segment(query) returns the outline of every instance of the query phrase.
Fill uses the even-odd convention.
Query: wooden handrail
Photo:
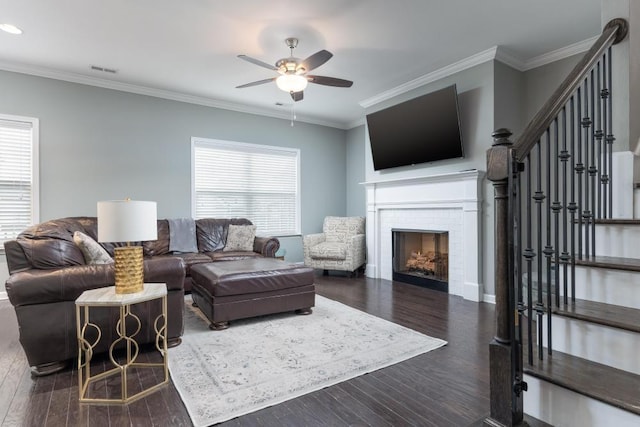
[[[593,45],[549,99],[534,117],[514,144],[515,157],[518,162],[523,161],[539,140],[583,81],[586,76],[609,47],[620,42],[626,37],[628,30],[628,24],[626,20],[621,18],[615,18],[607,23],[600,36]]]

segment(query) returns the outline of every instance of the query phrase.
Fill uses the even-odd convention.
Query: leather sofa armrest
[[[260,253],[265,257],[269,257],[273,258],[280,246],[280,243],[278,239],[274,237],[260,237],[256,236],[254,242],[254,252]]]
[[[23,249],[21,245],[15,240],[4,241],[4,246],[5,254],[7,262],[7,266],[9,274],[30,269],[31,265],[27,259]]]
[[[50,303],[64,301],[74,301],[86,290],[110,286],[114,285],[114,273],[113,264],[96,264],[67,267],[53,270],[31,269],[13,274],[7,280],[5,286],[11,304],[15,306]],[[168,290],[182,289],[185,275],[185,269],[183,261],[178,258],[168,257],[161,259],[150,259],[144,260],[144,280],[148,282],[166,282]]]
[[[182,290],[184,286],[184,281],[186,273],[186,267],[183,259],[178,257],[162,257],[160,258],[150,258],[144,260],[144,281],[150,283],[159,282],[166,283],[167,289],[168,291],[177,290]]]

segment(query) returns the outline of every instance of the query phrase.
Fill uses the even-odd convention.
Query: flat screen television
[[[452,86],[430,93],[370,114],[366,116],[374,167],[377,170],[463,157],[463,149],[456,86]]]

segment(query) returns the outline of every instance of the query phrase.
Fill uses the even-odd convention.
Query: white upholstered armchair
[[[366,245],[365,232],[365,217],[339,217],[329,216],[324,219],[323,228],[323,233],[311,234],[303,237],[304,262],[306,266],[324,270],[325,275],[329,270],[347,271],[351,273],[355,272],[365,264]]]

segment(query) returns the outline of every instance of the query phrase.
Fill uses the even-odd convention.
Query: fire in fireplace
[[[423,286],[442,291],[448,292],[448,232],[443,231],[392,229],[393,245],[393,279],[412,284]]]

